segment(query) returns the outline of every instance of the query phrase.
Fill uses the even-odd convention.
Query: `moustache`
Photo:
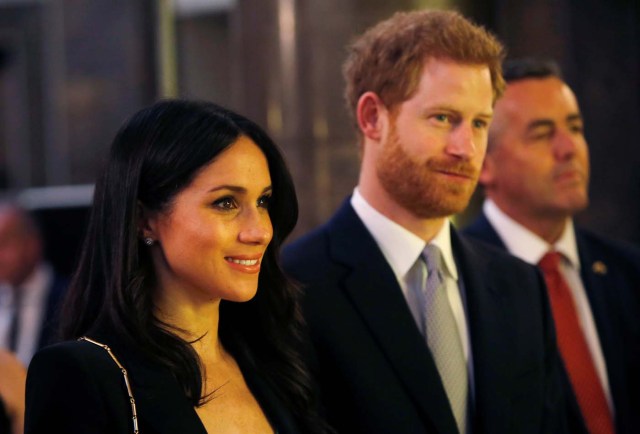
[[[431,159],[426,162],[427,169],[437,172],[442,172],[472,179],[476,179],[479,175],[479,169],[472,164],[466,161],[450,161],[439,159]]]

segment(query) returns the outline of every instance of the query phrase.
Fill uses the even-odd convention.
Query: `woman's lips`
[[[225,257],[225,261],[234,269],[246,273],[256,273],[260,271],[261,261],[262,255],[255,255],[251,256],[229,256]]]

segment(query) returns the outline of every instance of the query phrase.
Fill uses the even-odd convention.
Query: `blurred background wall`
[[[577,219],[584,225],[610,236],[640,242],[640,137],[637,130],[640,119],[640,11],[637,0],[485,0],[173,0],[0,0],[0,191],[23,193],[32,208],[54,212],[69,194],[79,196],[61,207],[86,207],[91,195],[87,185],[93,183],[113,136],[124,119],[138,109],[162,97],[179,96],[212,100],[241,112],[263,125],[283,148],[295,178],[301,206],[300,221],[294,237],[325,221],[357,182],[358,154],[351,122],[343,105],[341,67],[347,42],[365,28],[397,11],[421,8],[457,9],[496,33],[513,56],[535,55],[557,59],[582,105],[592,160],[591,207]],[[461,224],[476,213],[481,194],[477,195],[466,213],[458,217]],[[49,187],[79,186],[80,195],[69,190]],[[44,194],[46,206],[37,200]]]

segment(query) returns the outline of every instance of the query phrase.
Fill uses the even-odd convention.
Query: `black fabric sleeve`
[[[63,433],[70,434],[90,433],[94,434],[128,432],[133,430],[123,431],[130,419],[126,392],[124,386],[121,372],[104,349],[85,342],[69,342],[52,346],[38,352],[32,360],[28,369],[26,391],[25,434]]]

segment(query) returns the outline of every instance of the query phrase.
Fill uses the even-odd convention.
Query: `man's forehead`
[[[534,78],[518,80],[508,83],[504,94],[502,98],[498,101],[498,105],[502,102],[518,101],[525,102],[529,104],[542,104],[549,105],[557,103],[561,100],[570,101],[575,101],[575,96],[569,86],[561,80],[556,77],[548,77],[544,78]]]
[[[512,117],[564,117],[580,113],[575,96],[569,87],[559,79],[553,78],[519,80],[509,84],[502,98],[498,100],[495,109],[497,117],[506,114]]]

